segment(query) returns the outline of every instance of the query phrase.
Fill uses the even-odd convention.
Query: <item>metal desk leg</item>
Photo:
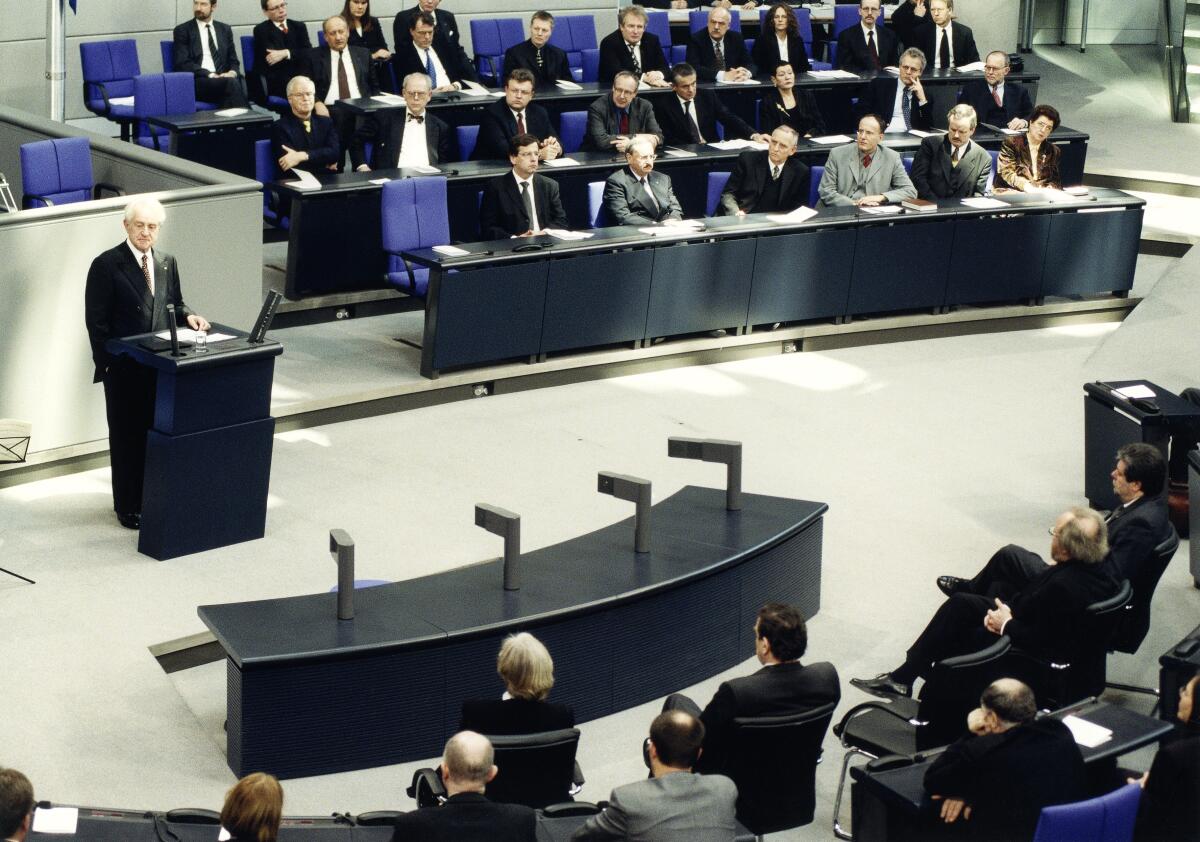
[[[1090,0],[1083,0],[1083,5],[1081,21],[1081,32],[1079,50],[1081,53],[1085,53],[1086,47],[1089,10]],[[1064,1],[1065,8],[1065,0]]]

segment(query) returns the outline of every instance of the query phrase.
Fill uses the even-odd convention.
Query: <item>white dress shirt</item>
[[[354,65],[349,53],[349,46],[340,53],[330,49],[330,67],[331,73],[329,90],[324,100],[325,104],[332,104],[338,100],[338,60],[344,60],[348,85],[348,98],[357,98],[361,96],[357,81]]]
[[[781,61],[789,61],[788,43],[786,34],[782,36],[776,35],[777,49]]]
[[[903,94],[907,89],[898,79],[896,89],[896,94],[890,120],[885,133],[904,133],[910,130],[905,124],[903,114]],[[914,111],[920,106],[914,91],[910,99],[910,121]]]
[[[512,175],[517,185],[519,196],[521,193],[521,185],[524,183],[528,184],[527,190],[529,195],[530,203],[529,207],[531,217],[529,221],[531,230],[536,231],[542,230],[537,218],[536,199],[536,195],[534,191],[533,176],[524,181],[512,170]]]
[[[215,62],[210,49],[208,38],[209,27],[211,26],[211,21],[206,24],[196,20],[199,31],[201,44],[202,48],[202,56],[201,67],[211,73],[217,73]],[[214,44],[217,40],[217,34],[214,27],[212,33]]]
[[[431,45],[428,49],[419,48],[414,45],[419,57],[420,63],[423,68],[427,66],[427,57],[432,60],[435,73],[433,80],[432,87],[437,88],[449,84],[453,84],[454,80],[450,79],[436,51]]]
[[[430,166],[427,140],[425,119],[428,119],[428,111],[419,116],[423,118],[421,122],[408,119],[411,113],[406,110],[405,123],[397,166],[402,167]]]
[[[702,142],[707,142],[708,139],[704,137],[698,122],[697,108],[695,99],[691,100],[690,103],[682,98],[677,96],[680,106],[684,111],[685,116],[689,116],[696,128]]]
[[[141,268],[143,255],[149,256],[146,264],[150,279],[150,290],[153,295],[156,288],[155,259],[154,261],[153,252],[142,252],[127,238],[126,243],[132,253],[139,268]]]
[[[952,35],[951,31],[952,21],[943,28],[935,26],[935,35],[934,54],[932,58],[933,68],[941,68],[940,58],[941,42],[941,38],[949,38],[948,47],[951,67],[955,66],[955,60]]]

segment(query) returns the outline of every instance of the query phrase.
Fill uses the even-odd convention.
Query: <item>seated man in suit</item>
[[[431,96],[431,80],[423,73],[413,73],[403,78],[402,91],[407,107],[403,110],[389,109],[376,112],[372,119],[365,120],[356,133],[351,152],[352,164],[357,171],[367,171],[374,167],[378,169],[435,166],[449,161],[451,157],[450,130],[447,124],[427,109]],[[373,159],[370,166],[366,160],[365,146],[368,142],[373,145]]]
[[[281,174],[299,166],[309,170],[319,168],[335,170],[342,156],[336,131],[331,119],[314,113],[315,99],[315,85],[306,76],[295,76],[288,83],[285,91],[291,111],[271,125],[271,144],[272,154]]]
[[[24,774],[15,769],[0,767],[0,837],[13,842],[23,842],[31,831],[33,816],[36,804],[32,784]]]
[[[288,0],[260,0],[265,19],[253,28],[254,74],[265,82],[265,92],[267,96],[285,97],[287,85],[291,78],[301,73],[302,57],[312,47],[305,22],[288,20]]]
[[[463,731],[450,738],[445,747],[440,772],[448,797],[444,804],[404,813],[396,818],[392,842],[410,842],[415,839],[424,842],[528,842],[536,837],[536,812],[525,805],[493,803],[486,798],[486,785],[497,775],[493,747],[487,738],[475,732]]]
[[[898,40],[895,33],[876,24],[881,15],[881,0],[859,0],[860,26],[849,26],[838,35],[837,58],[839,69],[857,73],[873,73],[887,66],[894,66],[898,60]]]
[[[532,134],[539,139],[539,157],[543,160],[552,160],[562,155],[562,147],[554,135],[548,114],[541,106],[531,103],[534,96],[534,78],[531,71],[519,68],[511,72],[505,82],[504,99],[492,102],[483,111],[477,143],[472,156],[472,160],[492,160],[505,158],[509,152],[509,140],[517,134]]]
[[[417,17],[423,13],[428,14],[432,20],[435,27],[434,40],[455,50],[461,50],[460,32],[454,13],[439,9],[440,0],[418,0],[417,5],[409,9],[400,11],[396,16],[393,23],[393,42],[398,52],[402,46],[412,42],[411,30]]]
[[[434,93],[461,90],[465,81],[477,82],[475,70],[462,47],[455,42],[435,38],[435,25],[432,13],[422,12],[415,17],[406,42],[398,43],[392,60],[399,76],[421,71],[432,79]]]
[[[916,191],[897,152],[880,144],[886,124],[885,119],[876,114],[868,114],[859,119],[855,142],[830,150],[818,190],[820,201],[819,207],[842,206],[875,206],[916,197]]]
[[[788,126],[778,126],[769,137],[768,151],[746,150],[740,154],[720,199],[718,215],[744,215],[748,213],[768,213],[789,212],[803,205],[808,195],[809,177],[808,167],[794,158],[799,138],[798,132]]]
[[[635,78],[653,87],[667,87],[666,74],[668,69],[661,43],[655,34],[645,32],[647,16],[642,6],[632,5],[621,8],[618,14],[619,28],[601,40],[599,47],[599,63],[598,80],[601,85],[608,84],[621,71],[628,71],[634,74]]]
[[[718,774],[699,774],[692,770],[701,756],[705,735],[705,726],[693,714],[677,710],[661,713],[651,722],[645,757],[652,777],[615,788],[607,804],[599,814],[589,817],[571,838],[576,842],[599,840],[688,840],[692,842],[731,842],[735,838],[737,787],[728,777]]]
[[[850,684],[875,695],[911,695],[912,683],[919,677],[924,677],[933,663],[948,657],[977,651],[991,645],[1002,634],[1008,635],[1014,645],[1041,657],[1070,659],[1078,643],[1088,605],[1116,594],[1117,586],[1102,564],[1108,552],[1107,531],[1102,517],[1091,508],[1075,507],[1060,514],[1053,528],[1050,553],[1053,561],[1006,599],[963,591],[955,593],[942,604],[907,653],[903,665],[872,679],[852,679]]]
[[[1007,53],[998,50],[990,52],[985,59],[984,72],[985,80],[973,80],[965,83],[958,95],[958,102],[970,105],[975,109],[981,122],[1014,130],[1024,130],[1028,128],[1028,121],[1033,105],[1030,95],[1024,86],[1018,83],[1009,83],[1005,81],[1010,69],[1010,61]]]
[[[246,107],[248,103],[231,28],[228,24],[212,20],[218,0],[193,0],[193,20],[177,25],[173,31],[173,62],[175,71],[193,73],[195,77],[195,95],[197,100],[217,104],[223,107]]]
[[[927,21],[927,11],[926,0],[902,0],[895,10],[891,12],[887,21],[887,27],[895,33],[903,48],[912,47],[915,43],[915,34],[917,29]]]
[[[654,170],[655,155],[653,143],[638,137],[626,147],[625,153],[628,166],[613,173],[606,181],[603,196],[603,204],[612,225],[647,225],[676,222],[683,219],[682,209],[674,193],[670,177]]]
[[[690,64],[683,62],[674,66],[671,72],[674,95],[656,96],[654,106],[658,124],[661,128],[665,143],[675,145],[699,144],[720,140],[716,125],[718,121],[723,125],[725,138],[748,138],[761,142],[768,141],[768,136],[756,132],[740,118],[731,112],[711,90],[698,89],[697,74]]]
[[[592,102],[588,110],[587,127],[582,147],[589,151],[610,151],[625,152],[630,143],[636,139],[646,140],[654,146],[663,142],[663,135],[649,102],[637,98],[638,85],[637,78],[631,71],[619,71],[613,80],[611,94],[602,95]]]
[[[858,109],[860,114],[877,113],[889,118],[887,132],[905,133],[912,129],[929,130],[932,126],[930,102],[920,80],[925,64],[925,55],[915,48],[909,48],[900,56],[898,77],[894,78],[889,74],[883,74],[871,80],[860,95]]]
[[[561,203],[559,188],[555,181],[537,174],[539,162],[539,140],[531,134],[517,134],[509,140],[509,160],[512,166],[510,173],[499,176],[488,182],[484,191],[480,211],[480,223],[481,237],[486,240],[531,236],[542,233],[548,228],[567,229],[566,216]]]
[[[564,50],[549,43],[554,25],[554,16],[546,11],[536,11],[530,21],[530,38],[511,47],[505,52],[503,70],[504,77],[508,78],[513,70],[520,68],[530,71],[534,77],[536,90],[550,90],[556,88],[556,81],[573,81],[567,54]]]
[[[750,58],[741,33],[730,31],[731,16],[729,11],[721,7],[714,7],[709,12],[706,30],[691,33],[686,52],[686,60],[695,70],[700,79],[705,82],[718,81],[736,82],[750,79],[752,75]]]
[[[750,675],[723,682],[702,714],[694,701],[681,694],[671,694],[664,703],[664,710],[682,710],[698,714],[705,727],[704,750],[695,768],[705,774],[722,771],[729,758],[734,719],[738,717],[782,716],[802,713],[841,699],[838,675],[832,664],[821,662],[804,666],[799,661],[806,651],[808,640],[805,619],[798,609],[781,603],[767,603],[760,608],[754,625],[755,653],[762,668]]]
[[[928,0],[929,20],[918,28],[915,35],[916,45],[932,63],[933,69],[945,69],[959,67],[979,61],[979,55],[972,32],[969,27],[953,21],[953,0]]]
[[[919,198],[931,201],[982,196],[988,192],[988,182],[991,169],[990,154],[971,140],[977,125],[976,113],[970,106],[959,104],[948,112],[948,131],[946,135],[933,135],[923,139],[914,159],[911,176]]]
[[[924,776],[924,787],[934,801],[940,801],[940,820],[946,823],[964,822],[962,829],[970,839],[1032,839],[1043,807],[1073,802],[1087,798],[1087,778],[1082,755],[1068,727],[1056,718],[1036,718],[1037,707],[1032,689],[1014,678],[1002,678],[989,685],[981,695],[980,706],[970,713],[967,721],[971,735],[954,742],[931,763]]]
[[[338,14],[325,20],[322,27],[327,44],[309,51],[306,57],[307,74],[315,84],[316,99],[315,110],[318,115],[332,118],[338,135],[339,147],[343,154],[352,147],[357,123],[356,115],[340,103],[340,100],[372,96],[379,92],[374,66],[367,48],[348,46],[349,32],[347,21]],[[344,163],[340,158],[336,169],[340,172]]]

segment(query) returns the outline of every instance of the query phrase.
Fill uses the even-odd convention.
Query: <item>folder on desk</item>
[[[26,422],[13,419],[0,419],[0,462],[7,462],[18,463],[25,462],[30,441],[32,426],[31,422]]]

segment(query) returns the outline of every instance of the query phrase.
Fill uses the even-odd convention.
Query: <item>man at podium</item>
[[[116,357],[104,350],[108,339],[169,329],[167,305],[174,304],[178,325],[206,331],[211,326],[205,317],[190,312],[182,298],[176,259],[154,248],[166,215],[164,207],[155,198],[134,198],[125,208],[123,225],[127,235],[125,241],[95,257],[88,272],[85,294],[85,318],[95,367],[94,382],[103,382],[106,403],[114,509],[122,527],[140,529],[146,438],[154,417],[156,373],[125,357]]]

